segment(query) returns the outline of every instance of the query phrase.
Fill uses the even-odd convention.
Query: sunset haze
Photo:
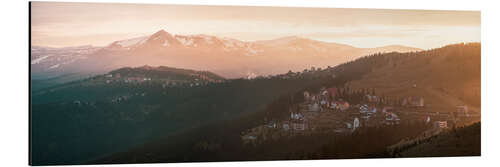
[[[480,28],[481,20],[479,11],[447,11],[413,10],[357,9],[323,8],[262,7],[232,6],[216,6],[129,4],[95,3],[33,2],[31,8],[31,21],[32,45],[39,46],[62,47],[86,45],[105,46],[117,40],[149,35],[161,29],[165,29],[169,33],[182,35],[201,34],[233,38],[244,41],[268,40],[288,36],[297,36],[327,42],[347,44],[358,47],[377,47],[387,45],[405,45],[425,49],[441,47],[447,44],[463,42],[480,42]]]

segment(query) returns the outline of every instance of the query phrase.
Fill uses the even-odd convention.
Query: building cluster
[[[83,106],[87,106],[87,105],[95,107],[96,103],[94,102],[89,101],[73,100],[70,104],[76,105],[80,107]],[[64,105],[69,103],[63,102],[61,103],[60,104]]]
[[[121,103],[131,99],[135,97],[144,97],[148,94],[144,92],[140,93],[137,93],[133,94],[135,93],[125,95],[121,95],[113,98],[109,101],[112,103]]]
[[[331,88],[322,88],[318,93],[314,94],[307,91],[303,92],[305,103],[306,104],[307,104],[310,111],[320,112],[328,110],[335,110],[344,111],[349,110],[350,106],[349,102],[346,101],[341,99],[342,98],[337,98],[338,89],[333,87]]]
[[[130,99],[131,97],[131,95],[122,95],[124,96],[119,96],[112,99],[111,98],[111,103],[118,103],[126,101]]]
[[[136,76],[130,77],[122,77],[120,73],[115,73],[117,74],[106,74],[105,77],[106,81],[104,81],[108,84],[115,82],[133,83],[142,83],[147,81],[151,81],[153,79],[149,77],[140,77]]]
[[[266,75],[268,76],[261,75],[257,75],[253,73],[247,74],[249,75],[245,78],[250,80],[257,79],[281,79],[285,80],[292,79],[312,79],[321,77],[322,78],[335,78],[338,76],[333,72],[334,68],[329,66],[326,68],[320,68],[312,67],[309,69],[305,69],[302,71],[293,72],[291,71],[288,72],[283,74],[273,75]]]
[[[119,74],[121,73],[116,73],[114,74],[108,74],[104,75],[105,83],[108,84],[117,83],[138,84],[147,83],[151,83],[153,82],[161,84],[162,88],[175,87],[181,86],[188,87],[192,87],[203,86],[211,84],[223,83],[225,81],[223,80],[219,80],[213,79],[205,75],[201,74],[190,74],[191,79],[181,80],[176,80],[168,78],[154,78],[142,76],[123,76]]]
[[[306,91],[302,92],[304,101],[299,104],[292,104],[289,108],[289,117],[283,120],[276,121],[272,121],[266,126],[258,127],[262,128],[273,129],[277,133],[284,133],[290,135],[303,133],[326,132],[330,131],[337,133],[350,133],[363,126],[369,126],[368,122],[374,118],[380,119],[380,124],[395,124],[399,123],[399,117],[393,112],[393,108],[388,107],[381,109],[381,114],[377,114],[378,110],[374,103],[378,97],[374,95],[367,95],[372,99],[366,103],[353,105],[347,100],[342,99],[339,92],[340,90],[334,86],[329,88],[322,88],[316,92]],[[258,140],[261,131],[252,130],[252,133],[244,134],[242,140]]]
[[[333,87],[328,88],[322,88],[315,92],[309,91],[303,91],[302,94],[304,101],[298,104],[291,104],[289,108],[289,117],[279,120],[271,121],[259,128],[271,129],[276,133],[290,135],[322,132],[345,133],[352,133],[361,127],[380,126],[391,126],[400,124],[402,121],[409,122],[422,122],[431,125],[435,128],[442,129],[447,129],[450,125],[450,120],[458,118],[466,118],[470,116],[467,106],[457,106],[455,112],[428,112],[424,102],[424,97],[415,96],[411,96],[400,98],[391,102],[372,93],[362,93],[362,101],[356,101],[346,100],[341,94],[339,88]],[[260,131],[253,131],[252,135],[247,134],[243,140],[248,140],[257,141],[262,134],[257,133]]]
[[[376,118],[380,119],[380,122],[387,124],[398,124],[400,120],[398,116],[394,111],[394,107],[378,103],[382,100],[378,96],[370,94],[364,94],[365,100],[360,102],[357,104],[353,104],[348,101],[338,97],[339,93],[339,88],[322,88],[317,94],[312,94],[307,91],[304,92],[304,96],[305,102],[309,107],[309,111],[324,112],[322,111],[333,112],[347,112],[352,118],[348,119],[351,120],[361,118],[365,122],[372,118]],[[347,123],[348,126],[351,123]]]
[[[402,104],[402,106],[419,107],[424,107],[424,98],[422,97],[412,96],[408,96],[410,97],[403,98],[401,106]]]

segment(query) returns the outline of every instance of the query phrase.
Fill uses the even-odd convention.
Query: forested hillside
[[[166,85],[164,80],[159,81],[153,76],[150,81],[147,76],[142,76],[139,81],[131,80],[137,77],[129,74],[141,74],[141,70],[132,72],[127,69],[122,69],[123,74],[117,79],[115,74],[111,77],[100,76],[48,88],[33,93],[32,116],[32,122],[33,160],[34,164],[53,164],[84,163],[91,159],[108,154],[125,150],[133,146],[155,139],[220,121],[233,119],[264,110],[266,105],[279,97],[313,85],[323,85],[326,81],[311,75],[310,78],[296,79],[284,79],[280,77],[262,78],[251,80],[238,79],[221,82],[215,82],[203,83],[193,80]],[[126,75],[125,70],[131,73]],[[259,118],[252,121],[263,120]]]
[[[399,97],[411,95],[425,97],[427,104],[437,110],[441,110],[448,112],[458,105],[468,105],[471,110],[479,112],[481,105],[481,47],[480,43],[469,43],[467,44],[456,44],[426,51],[411,53],[391,53],[380,55],[374,55],[380,59],[379,63],[374,63],[374,68],[360,79],[351,81],[349,84],[353,89],[371,87],[377,89],[378,93],[394,97]]]
[[[33,163],[38,165],[61,164],[171,162],[198,161],[300,159],[384,157],[390,156],[385,152],[387,147],[405,138],[417,136],[431,126],[420,122],[402,124],[391,126],[362,128],[351,134],[322,134],[300,135],[265,141],[258,145],[250,145],[241,143],[241,133],[247,129],[289,115],[290,104],[303,102],[303,91],[315,92],[325,87],[338,87],[342,93],[376,91],[380,97],[402,96],[423,85],[432,86],[432,90],[447,92],[446,97],[453,97],[475,106],[481,101],[477,99],[480,82],[480,63],[480,43],[452,45],[437,49],[419,52],[375,54],[336,66],[323,69],[317,68],[271,76],[261,76],[251,79],[233,79],[227,80],[211,72],[186,70],[167,67],[156,67],[122,68],[108,74],[43,89],[33,92],[32,117],[32,142]],[[425,94],[430,99],[442,94]]]
[[[455,90],[464,90],[469,82],[474,83],[480,82],[478,74],[478,59],[480,59],[480,44],[473,43],[452,45],[428,51],[405,53],[390,53],[370,55],[338,66],[325,69],[308,69],[298,73],[290,72],[276,77],[283,78],[291,83],[306,82],[310,83],[284,94],[279,98],[268,104],[265,110],[259,110],[254,113],[231,120],[217,122],[210,125],[197,128],[153,141],[127,151],[106,156],[91,163],[127,163],[215,161],[250,160],[318,159],[392,157],[386,148],[402,140],[414,138],[429,129],[432,125],[416,120],[393,126],[364,127],[351,134],[319,133],[314,133],[307,135],[296,135],[261,141],[258,145],[241,143],[241,132],[260,124],[265,123],[274,118],[286,117],[289,113],[289,108],[291,104],[303,101],[302,91],[318,91],[321,87],[342,86],[341,93],[372,90],[382,97],[412,95],[412,90],[407,90],[407,93],[393,94],[383,89],[413,89],[415,84],[421,85],[427,83],[433,86],[438,82],[433,80],[443,81],[453,79],[454,82],[446,82],[446,87]],[[478,100],[472,97],[450,92],[449,96],[475,104]],[[379,76],[381,81],[367,81],[366,78],[379,73],[380,69],[391,73]],[[407,80],[406,76],[417,77],[416,83]],[[463,73],[457,74],[446,74],[454,73],[458,65]],[[390,80],[386,86],[379,84],[386,80]],[[442,62],[442,67],[430,62]],[[269,80],[261,77],[255,81]],[[476,94],[478,90],[474,89],[471,95]],[[402,85],[410,85],[407,87],[399,88]],[[387,70],[403,70],[401,72]],[[429,99],[434,98],[429,94]],[[455,77],[459,75],[464,78]]]

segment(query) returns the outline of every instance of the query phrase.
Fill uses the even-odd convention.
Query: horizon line
[[[114,43],[114,42],[133,39],[135,38],[148,37],[159,32],[163,31],[173,36],[203,36],[201,35],[215,37],[221,39],[228,39],[235,40],[243,42],[256,42],[269,41],[276,40],[284,38],[293,37],[310,40],[326,43],[332,44],[336,44],[347,45],[353,47],[362,49],[365,48],[375,48],[391,46],[398,46],[409,47],[418,49],[425,50],[436,48],[439,48],[447,45],[461,43],[477,43],[477,41],[465,42],[460,42],[447,44],[439,47],[427,48],[421,48],[413,46],[401,44],[393,44],[379,45],[375,47],[361,47],[350,44],[339,42],[334,42],[316,39],[312,38],[304,37],[300,35],[291,35],[275,38],[256,40],[245,40],[237,39],[232,37],[212,35],[202,33],[194,34],[177,34],[171,33],[165,30],[166,29],[161,29],[149,35],[135,36],[136,37],[127,38],[119,40],[112,41],[105,45],[99,45],[89,44],[79,45],[57,46],[51,45],[53,46],[47,45],[35,45],[31,44],[31,47],[42,47],[58,49],[76,47],[90,46],[93,47],[106,47]],[[31,39],[31,34],[30,37]]]

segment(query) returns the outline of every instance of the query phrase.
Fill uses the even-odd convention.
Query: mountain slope
[[[415,96],[421,96],[425,98],[425,104],[431,109],[442,112],[455,111],[455,106],[464,105],[468,105],[470,110],[474,112],[480,112],[481,96],[480,97],[481,84],[481,43],[469,43],[467,44],[459,44],[444,46],[446,47],[421,52],[404,54],[392,53],[382,56],[383,62],[374,65],[375,67],[359,79],[351,81],[349,84],[353,89],[366,88],[375,88],[378,94],[394,97]]]
[[[461,156],[481,156],[481,123],[476,123],[468,126],[455,129],[441,133],[424,142],[420,142],[420,144],[401,150],[397,154],[398,157],[438,157]]]
[[[71,72],[65,70],[72,65],[77,64],[83,60],[88,58],[95,52],[103,48],[101,47],[96,47],[88,45],[86,46],[55,48],[48,47],[32,46],[31,49],[31,71],[33,79],[43,79],[47,78],[56,77],[61,73],[65,73],[67,74]]]

